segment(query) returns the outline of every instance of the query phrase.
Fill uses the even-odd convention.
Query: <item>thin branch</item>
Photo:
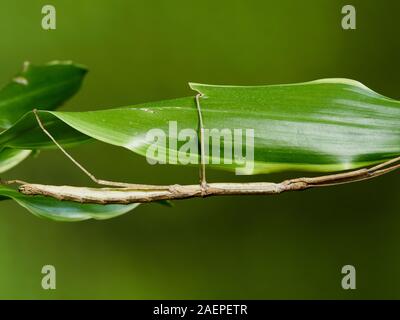
[[[400,168],[399,157],[370,168],[365,168],[353,171],[335,174],[316,177],[306,177],[286,180],[280,183],[265,182],[249,183],[211,183],[207,185],[207,189],[204,190],[201,185],[179,185],[163,186],[157,190],[137,188],[92,188],[65,186],[57,186],[34,184],[24,184],[19,187],[20,192],[27,195],[39,195],[51,197],[60,200],[65,200],[83,203],[108,204],[117,204],[144,203],[162,200],[173,200],[212,196],[237,195],[274,195],[289,191],[299,191],[319,187],[323,187],[355,182],[374,178],[390,172]]]

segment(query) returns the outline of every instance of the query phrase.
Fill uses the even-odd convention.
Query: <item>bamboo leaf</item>
[[[0,149],[5,147],[19,149],[35,149],[39,150],[48,149],[52,149],[56,147],[46,134],[42,131],[38,124],[33,112],[28,112],[10,128],[0,133]],[[40,112],[41,121],[57,140],[61,144],[66,147],[74,146],[90,140],[91,138],[74,129],[51,114],[46,112]]]
[[[29,111],[35,108],[52,110],[59,106],[77,92],[87,71],[84,67],[67,62],[55,62],[39,66],[31,65],[25,63],[22,71],[12,79],[12,81],[0,90],[0,128],[9,128]],[[7,171],[21,162],[32,152],[29,150],[13,150],[9,148],[3,149],[0,148],[0,173]],[[24,131],[26,144],[30,140],[37,140],[34,135],[29,138],[30,130]],[[81,136],[82,139],[73,140],[77,143],[88,139]],[[26,148],[35,149],[35,143]],[[14,136],[18,142],[18,134]],[[63,129],[62,126],[57,129]]]
[[[7,148],[0,151],[0,174],[10,169],[18,164],[24,160],[30,155],[32,151],[30,150],[25,150],[11,149]]]
[[[85,67],[68,62],[63,62],[55,61],[44,65],[32,65],[25,63],[22,71],[13,78],[12,81],[5,86],[0,91],[0,128],[8,128],[23,116],[27,112],[33,110],[34,108],[39,109],[53,110],[62,104],[79,90],[83,79],[88,70]]]
[[[383,161],[400,155],[400,103],[376,93],[356,81],[344,79],[325,79],[301,84],[246,87],[191,84],[192,89],[202,93],[201,104],[205,127],[212,129],[254,129],[254,167],[244,172],[248,174],[265,173],[286,170],[302,170],[318,172],[325,172],[352,169]],[[80,133],[101,141],[126,148],[144,156],[152,142],[146,138],[148,131],[155,127],[166,133],[166,139],[176,139],[177,132],[171,132],[170,121],[175,121],[179,129],[197,129],[198,117],[194,96],[179,99],[148,103],[123,108],[86,112],[62,112],[42,111],[39,116],[52,126],[50,130],[62,139],[64,134],[71,136]],[[22,123],[0,135],[0,145],[24,149],[36,143],[39,148],[49,146],[41,135],[34,128],[35,133],[24,134],[24,129],[38,127],[31,116],[27,115]],[[211,167],[233,170],[237,168],[237,164],[223,163],[224,142],[220,149],[219,155],[210,154],[210,159],[220,163],[210,163]],[[160,152],[173,158],[187,152],[179,150],[185,141],[178,142],[178,153],[170,144],[159,148]],[[192,152],[190,156],[197,157],[199,152]],[[56,131],[63,126],[63,130]]]
[[[46,218],[57,221],[64,221],[71,222],[92,219],[101,220],[113,218],[126,213],[136,208],[139,204],[119,205],[106,205],[86,204],[82,204],[74,202],[64,201],[59,201],[52,198],[40,196],[26,196],[11,188],[0,185],[0,200],[11,199],[15,201],[20,205],[35,215],[44,218]]]

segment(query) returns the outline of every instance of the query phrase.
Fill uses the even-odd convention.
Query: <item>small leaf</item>
[[[85,67],[68,62],[60,62],[56,61],[44,65],[36,66],[25,63],[22,71],[13,78],[12,81],[0,90],[0,128],[8,128],[24,115],[25,113],[34,109],[40,109],[53,110],[62,104],[79,90],[83,79],[88,70]]]
[[[81,204],[76,202],[64,201],[60,201],[49,197],[39,196],[26,196],[11,188],[0,185],[0,200],[5,200],[5,198],[12,199],[32,213],[40,217],[58,221],[64,221],[71,222],[92,219],[101,220],[113,218],[126,213],[136,208],[139,204],[119,205],[108,205],[86,204]]]
[[[11,149],[7,148],[0,151],[0,174],[12,168],[24,160],[30,155],[32,151],[30,150],[25,150]]]
[[[0,149],[5,147],[19,149],[52,149],[56,148],[55,144],[49,138],[42,130],[39,126],[33,112],[30,112],[26,114],[10,128],[0,133]],[[40,115],[41,120],[46,128],[59,143],[66,147],[74,146],[91,140],[91,138],[74,129],[67,124],[59,120],[50,114],[41,112]]]
[[[40,66],[36,66],[25,63],[22,72],[15,76],[11,82],[0,90],[0,128],[9,128],[30,110],[36,109],[48,109],[53,110],[77,92],[87,71],[84,67],[66,62],[54,62]],[[4,144],[0,149],[0,173],[7,171],[27,158],[31,151],[27,150],[11,150],[10,148],[4,149]],[[35,135],[31,136],[29,130],[23,132],[29,140],[35,139]],[[18,141],[18,135],[12,136]],[[34,148],[34,145],[27,148]],[[42,132],[38,133],[43,136]]]

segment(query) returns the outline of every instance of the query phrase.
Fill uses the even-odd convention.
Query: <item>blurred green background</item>
[[[223,298],[227,299],[304,298],[400,298],[400,212],[398,176],[394,173],[372,181],[273,197],[235,197],[200,199],[176,202],[174,208],[166,208],[156,204],[143,205],[130,213],[112,220],[75,223],[58,223],[37,218],[11,201],[0,202],[0,298],[123,298],[148,299]],[[399,18],[400,2],[390,1],[351,0],[357,11],[357,31],[341,29],[341,8],[349,1],[329,0],[223,0],[184,1],[94,0],[69,1],[1,0],[0,5],[1,42],[0,47],[0,83],[5,84],[22,66],[22,62],[42,63],[52,60],[71,60],[87,65],[90,70],[81,92],[66,104],[65,110],[92,110],[191,95],[187,82],[252,85],[299,82],[328,77],[345,77],[357,79],[380,93],[400,99]],[[100,178],[142,183],[194,183],[198,181],[198,169],[169,166],[150,167],[145,160],[128,151],[96,142],[70,151]],[[8,172],[4,177],[45,183],[87,185],[89,180],[58,151],[47,151]],[[237,177],[232,174],[210,171],[209,181],[263,181],[280,180],[300,173],[246,177]],[[52,3],[57,9],[57,30],[47,31],[41,29],[41,7]],[[57,290],[44,291],[41,287],[41,267],[48,263],[57,268]],[[357,289],[345,291],[341,287],[341,267],[347,264],[355,265],[357,272]]]

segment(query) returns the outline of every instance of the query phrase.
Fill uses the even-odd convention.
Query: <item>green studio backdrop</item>
[[[394,173],[372,181],[271,197],[232,197],[189,200],[175,203],[174,209],[154,204],[143,205],[126,215],[108,221],[89,221],[70,224],[38,219],[11,201],[0,203],[0,298],[137,298],[141,299],[172,298],[400,298],[400,213],[398,175]],[[400,99],[399,20],[400,4],[394,1],[352,0],[357,12],[357,30],[343,30],[341,9],[348,2],[335,0],[225,1],[127,1],[117,0],[51,1],[57,12],[57,30],[44,31],[41,27],[43,1],[3,0],[0,4],[1,45],[0,56],[0,83],[6,84],[26,59],[36,64],[54,60],[71,60],[88,66],[89,72],[79,93],[62,108],[69,111],[95,110],[192,95],[188,82],[249,85],[301,82],[323,78],[345,77],[358,80],[381,94]],[[151,166],[143,158],[121,148],[95,142],[71,149],[71,153],[98,176],[108,179],[153,184],[195,183],[199,180],[197,167]],[[31,158],[2,176],[43,183],[81,185],[91,185],[90,181],[56,149]],[[209,181],[269,181],[298,176],[299,173],[242,176],[211,170],[207,172]],[[341,289],[341,268],[349,263],[357,269],[357,290]],[[57,289],[46,291],[41,288],[42,266],[55,265],[57,272]]]

